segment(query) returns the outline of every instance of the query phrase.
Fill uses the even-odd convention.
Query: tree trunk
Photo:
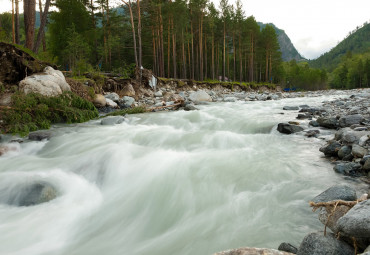
[[[207,54],[207,38],[205,35],[204,42],[205,40],[204,47],[204,64],[205,70],[204,75],[204,79],[207,79],[208,73],[207,75],[208,71],[208,67]]]
[[[161,10],[161,6],[159,6],[159,10],[160,26],[160,32],[161,48],[161,54],[162,52],[161,56],[162,60],[161,58],[161,76],[163,77],[165,76],[164,71],[164,47],[163,30],[163,22]]]
[[[240,83],[241,83],[243,79],[243,75],[242,60],[243,62],[242,55],[242,50],[241,39],[241,35],[239,32],[239,66],[240,64],[239,73],[239,79]]]
[[[192,70],[191,75],[191,79],[194,79],[194,70],[195,72],[194,67],[195,69],[194,62],[194,41],[193,26],[192,21],[191,23],[191,45],[192,61],[191,66]]]
[[[171,17],[169,17],[168,26],[167,44],[167,76],[165,77],[169,78],[171,77],[170,66],[170,57],[171,43],[171,39],[170,41],[171,34],[170,30],[171,26]]]
[[[24,0],[24,22],[25,26],[26,42],[26,47],[32,50],[33,49],[34,35],[35,29],[34,31],[35,21],[35,0]]]
[[[20,34],[19,30],[20,32],[19,15],[19,0],[15,0],[15,42],[16,44],[20,44]]]
[[[129,2],[123,1],[123,2],[128,6],[130,14],[130,19],[132,30],[133,37],[134,49],[134,54],[136,67],[138,67],[138,63],[137,50],[136,37],[134,21],[133,16],[132,8],[131,4],[131,0],[127,1]]]
[[[266,48],[266,52],[265,55],[266,53],[265,59],[266,57],[265,62],[266,60],[265,75],[265,80],[267,83],[268,79],[268,65],[269,57],[268,59],[269,54],[268,56],[268,51]]]
[[[212,58],[211,62],[212,76],[212,80],[215,80],[215,73],[214,58],[214,32],[212,32],[212,47],[211,58]]]
[[[182,56],[183,62],[182,60],[183,64],[183,71],[182,78],[186,79],[187,76],[186,71],[186,60],[185,49],[184,34],[182,29]]]
[[[222,81],[225,81],[226,71],[226,21],[224,21],[223,42],[223,74]]]
[[[16,42],[15,35],[15,21],[14,6],[14,0],[12,0],[12,42],[14,43]]]
[[[152,26],[152,36],[153,52],[153,72],[157,75],[159,74],[155,71],[157,71],[156,54],[157,56],[156,51],[155,38],[154,33],[154,29]]]
[[[176,63],[177,65],[176,56],[176,35],[174,31],[173,17],[172,20],[172,41],[173,51],[172,55],[173,59],[173,78],[177,79],[177,70]]]
[[[142,77],[142,48],[141,31],[141,13],[140,4],[140,0],[137,0],[137,6],[138,24],[138,30],[139,48],[139,57],[138,62],[140,70],[140,83],[141,85]]]
[[[199,77],[202,82],[203,80],[203,38],[202,34],[203,24],[203,15],[202,13],[200,17],[199,34],[199,66],[200,64],[199,73]]]
[[[46,23],[47,19],[48,11],[50,4],[50,0],[46,0],[44,11],[42,13],[41,22],[39,30],[37,35],[37,39],[35,44],[34,47],[33,51],[37,53],[43,37],[44,37],[44,30]],[[41,12],[40,10],[40,14],[41,16]]]

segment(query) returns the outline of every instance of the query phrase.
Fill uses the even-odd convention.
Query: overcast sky
[[[244,9],[247,16],[253,15],[257,21],[265,23],[274,23],[276,26],[285,31],[300,54],[309,59],[313,59],[328,51],[347,36],[349,32],[360,26],[366,21],[370,22],[370,0],[304,0],[242,0]],[[0,0],[0,13],[7,11],[11,11],[11,0]],[[213,0],[218,8],[219,0]],[[229,0],[231,5],[236,0]]]

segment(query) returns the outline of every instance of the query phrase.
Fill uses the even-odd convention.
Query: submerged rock
[[[337,239],[332,233],[328,233],[324,236],[323,232],[316,232],[307,235],[303,240],[298,250],[297,255],[354,255],[354,248],[349,245],[343,241]]]
[[[125,120],[126,119],[122,116],[109,116],[101,120],[101,125],[111,125],[120,124],[124,122]]]
[[[285,251],[280,251],[272,249],[260,248],[253,248],[246,247],[242,248],[234,249],[230,250],[216,253],[213,255],[289,255],[294,253],[283,252]]]
[[[29,137],[28,135],[29,140],[36,141],[49,140],[51,138],[52,134],[51,132],[47,131],[37,131],[29,133]]]
[[[298,252],[298,249],[294,246],[289,243],[286,243],[284,242],[280,244],[278,248],[278,250],[288,252],[295,254]]]
[[[284,105],[283,110],[299,110],[299,107],[297,106],[285,106]]]
[[[287,123],[279,123],[277,129],[280,133],[289,134],[290,134],[302,131],[305,130],[301,127],[296,125],[292,125]]]

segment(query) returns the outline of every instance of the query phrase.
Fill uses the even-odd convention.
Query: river
[[[277,132],[276,127],[279,122],[293,120],[298,113],[281,110],[284,105],[318,105],[323,101],[334,97],[323,97],[286,99],[277,101],[253,102],[218,103],[199,106],[200,110],[188,112],[183,111],[152,113],[129,116],[126,122],[113,126],[101,126],[97,120],[77,125],[57,125],[52,128],[54,135],[49,141],[25,142],[17,145],[17,150],[0,157],[0,189],[16,191],[18,187],[36,181],[48,182],[57,188],[59,196],[50,202],[23,208],[0,203],[0,254],[35,255],[45,254],[60,255],[102,254],[121,255],[211,254],[218,251],[245,246],[275,248],[283,241],[298,245],[307,233],[324,229],[308,205],[308,201],[332,185],[348,182],[341,176],[337,175],[319,150],[324,141],[299,135],[284,135]]]

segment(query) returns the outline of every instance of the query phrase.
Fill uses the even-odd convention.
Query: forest
[[[234,5],[229,4],[228,0],[220,0],[218,6],[207,0],[174,0],[164,1],[152,0],[130,1],[121,0],[121,5],[117,6],[108,0],[47,0],[43,1],[23,0],[24,15],[19,14],[18,0],[12,0],[14,8],[12,13],[3,13],[0,17],[0,40],[23,46],[33,51],[41,59],[58,64],[60,69],[71,71],[76,75],[94,71],[101,71],[118,73],[124,76],[130,76],[135,67],[142,67],[153,70],[154,74],[160,77],[180,79],[191,79],[201,81],[229,81],[251,83],[273,83],[288,87],[295,87],[306,90],[323,89],[327,88],[329,76],[327,70],[312,67],[306,63],[283,62],[276,33],[272,25],[267,25],[261,28],[253,16],[246,17],[240,0]],[[368,84],[367,80],[362,84]]]

